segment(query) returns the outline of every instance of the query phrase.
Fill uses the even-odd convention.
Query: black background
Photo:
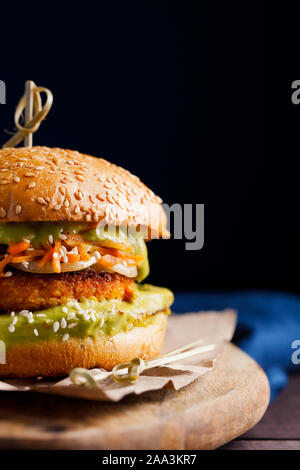
[[[7,84],[7,104],[0,106],[0,137],[2,143],[8,138],[3,129],[13,130],[13,113],[27,78],[53,90],[55,102],[49,116],[34,139],[35,144],[71,148],[98,156],[103,156],[135,173],[168,203],[205,203],[205,247],[197,252],[184,250],[184,241],[152,241],[149,247],[152,271],[149,281],[177,289],[221,289],[262,288],[299,290],[299,187],[300,107],[291,103],[291,82],[300,78],[300,40],[299,17],[295,2],[281,2],[280,6],[258,2],[247,3],[178,1],[101,1],[28,3],[1,7],[1,78]]]

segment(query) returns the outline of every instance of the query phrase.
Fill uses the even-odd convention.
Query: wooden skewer
[[[33,81],[27,81],[25,84],[25,91],[16,108],[14,119],[15,125],[17,129],[16,133],[2,145],[2,148],[14,147],[24,140],[24,146],[32,146],[32,136],[39,128],[41,123],[50,111],[53,101],[53,96],[50,90],[41,86],[37,87]],[[42,106],[41,93],[46,93],[46,102]],[[23,113],[25,114],[25,119],[24,117],[25,124],[21,123]]]
[[[33,116],[33,89],[35,88],[35,84],[33,81],[29,80],[25,82],[25,95],[26,99],[25,118],[25,127],[32,120]],[[30,133],[25,136],[24,142],[25,146],[27,146],[32,147],[33,141],[33,137],[32,133]]]

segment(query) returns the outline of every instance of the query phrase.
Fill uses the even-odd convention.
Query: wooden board
[[[269,384],[263,371],[253,360],[238,348],[230,344],[223,355],[219,358],[215,369],[180,391],[176,392],[169,388],[154,392],[148,392],[138,397],[131,396],[118,403],[93,402],[48,395],[14,392],[1,392],[0,417],[0,448],[7,449],[214,449],[242,434],[256,424],[262,417],[269,403]]]
[[[279,395],[269,408],[259,424],[249,431],[230,443],[222,447],[222,450],[242,450],[246,449],[267,450],[272,450],[285,449],[290,450],[295,449],[300,450],[300,396],[299,392],[300,388],[300,372],[290,375],[288,385]]]

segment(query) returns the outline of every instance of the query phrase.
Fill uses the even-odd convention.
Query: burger
[[[43,147],[22,147],[0,149],[0,338],[6,349],[6,364],[0,364],[0,377],[64,376],[76,367],[100,367],[110,370],[117,364],[139,357],[146,359],[159,355],[164,337],[167,319],[174,296],[168,289],[141,283],[149,273],[146,242],[154,238],[168,238],[167,219],[160,199],[134,175],[102,158],[97,158],[74,151]]]

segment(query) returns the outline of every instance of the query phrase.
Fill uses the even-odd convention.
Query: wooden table
[[[222,450],[276,450],[274,449],[283,450],[300,450],[300,373],[291,376],[287,387],[270,406],[262,420],[253,428],[249,431],[225,446],[221,447]]]

